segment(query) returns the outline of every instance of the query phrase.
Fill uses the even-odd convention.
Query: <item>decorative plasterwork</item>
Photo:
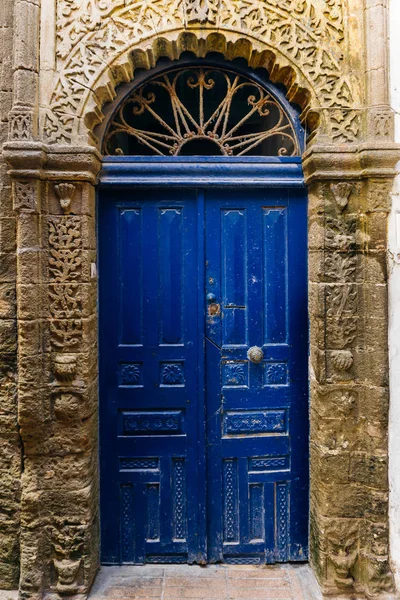
[[[320,107],[328,111],[333,124],[330,130],[335,140],[351,142],[356,140],[360,127],[357,114],[351,111],[355,101],[345,59],[344,11],[343,0],[329,0],[319,3],[306,0],[57,0],[57,75],[48,100],[49,107],[43,120],[45,141],[52,143],[71,143],[79,135],[79,119],[84,113],[86,126],[90,129],[101,120],[101,105],[113,98],[117,83],[131,80],[136,66],[150,68],[161,55],[176,59],[184,50],[192,50],[200,57],[210,51],[219,51],[227,57],[242,56],[253,66],[264,66],[269,70],[271,78],[280,81],[286,85],[290,99],[299,102],[304,110]],[[195,49],[190,39],[189,31],[195,32],[198,43]],[[130,55],[137,48],[140,56]]]

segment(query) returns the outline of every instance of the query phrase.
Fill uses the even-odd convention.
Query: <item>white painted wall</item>
[[[400,175],[396,178],[392,200],[392,209],[389,222],[389,346],[390,368],[390,410],[389,433],[389,464],[390,492],[390,539],[392,564],[395,574],[397,587],[400,591]],[[390,0],[390,73],[391,105],[395,112],[396,134],[396,141],[400,143],[400,0]],[[400,162],[396,169],[400,172]]]

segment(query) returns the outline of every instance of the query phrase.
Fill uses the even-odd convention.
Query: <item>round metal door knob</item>
[[[248,359],[253,363],[258,364],[262,362],[264,357],[264,355],[263,350],[259,347],[256,346],[252,347],[248,350],[247,355]]]

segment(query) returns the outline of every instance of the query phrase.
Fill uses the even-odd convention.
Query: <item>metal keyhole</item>
[[[255,346],[249,349],[247,353],[248,360],[255,364],[259,364],[263,361],[264,355],[262,348]]]
[[[214,317],[219,316],[221,311],[220,306],[221,305],[216,302],[217,299],[215,294],[211,293],[210,292],[207,296],[208,309],[208,313],[210,317]]]

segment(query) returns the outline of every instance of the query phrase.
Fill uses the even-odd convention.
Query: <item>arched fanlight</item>
[[[161,73],[134,90],[118,108],[106,131],[103,150],[105,155],[214,156],[295,156],[301,154],[295,128],[286,108],[266,86],[244,74],[214,66],[186,66]]]

